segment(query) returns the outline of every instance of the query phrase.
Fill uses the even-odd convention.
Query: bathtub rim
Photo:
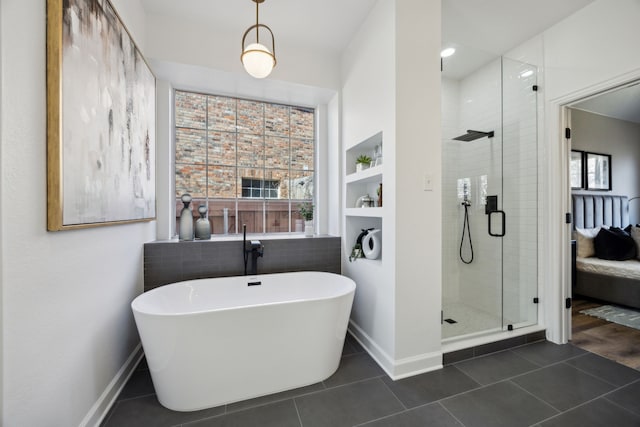
[[[135,297],[131,303],[130,306],[134,314],[157,317],[182,317],[200,315],[208,313],[213,313],[224,312],[234,310],[273,306],[291,304],[299,304],[304,302],[321,301],[336,299],[355,293],[357,286],[354,280],[349,277],[336,273],[317,271],[297,271],[293,272],[268,273],[264,274],[241,276],[228,276],[207,278],[191,279],[170,283],[144,292]],[[320,275],[335,276],[343,278],[349,286],[347,290],[330,296],[311,298],[306,299],[302,298],[292,300],[268,302],[269,303],[238,305],[229,307],[198,310],[183,312],[162,313],[145,310],[141,310],[136,307],[136,303],[139,299],[146,298],[151,298],[150,294],[162,292],[162,288],[173,286],[182,287],[189,283],[196,283],[208,280],[220,280],[245,277],[249,280],[258,279],[261,277],[279,275],[315,273]]]

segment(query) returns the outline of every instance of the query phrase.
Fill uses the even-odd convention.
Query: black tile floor
[[[333,427],[350,426],[383,427],[443,426],[472,427],[477,426],[498,427],[537,426],[541,427],[640,426],[640,372],[567,344],[561,346],[542,341],[448,365],[443,369],[396,381],[391,380],[349,335],[346,340],[340,367],[334,375],[323,382],[302,388],[196,412],[175,412],[162,407],[157,401],[146,364],[142,362],[126,385],[102,425],[106,427],[146,426],[223,427]]]

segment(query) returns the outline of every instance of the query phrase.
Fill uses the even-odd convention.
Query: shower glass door
[[[537,67],[508,58],[502,58],[502,77],[503,95],[502,99],[503,121],[503,175],[504,209],[508,214],[509,221],[508,230],[503,239],[503,327],[509,329],[533,325],[537,323],[537,304],[533,301],[537,297],[538,269],[537,255],[538,217],[538,182],[537,91]]]
[[[533,299],[537,294],[537,113],[535,85],[537,70],[529,65],[509,59],[498,58],[469,73],[447,70],[447,61],[443,61],[442,92],[443,139],[443,317],[442,336],[444,340],[465,338],[535,324],[537,312]]]

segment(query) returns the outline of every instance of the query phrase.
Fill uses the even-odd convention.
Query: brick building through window
[[[246,223],[248,232],[291,232],[302,231],[301,220],[298,210],[300,204],[314,201],[315,129],[315,113],[313,109],[184,91],[175,91],[175,132],[176,144],[175,163],[176,213],[178,217],[183,206],[179,199],[182,194],[189,193],[194,198],[191,207],[196,218],[199,204],[207,205],[213,234],[237,233],[242,231],[242,225]]]

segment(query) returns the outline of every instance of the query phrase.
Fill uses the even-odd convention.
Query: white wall
[[[378,1],[343,55],[342,74],[342,147],[348,149],[380,132],[383,136],[384,173],[383,177],[384,213],[382,220],[382,255],[380,263],[363,260],[342,263],[344,272],[355,279],[358,286],[352,314],[352,329],[374,357],[392,377],[400,377],[440,366],[441,246],[441,180],[439,68],[440,32],[440,6],[438,2],[406,1]],[[372,220],[351,218],[345,220],[345,227],[364,228],[376,223]],[[347,230],[343,250],[346,257],[354,243]],[[424,176],[431,175],[433,191],[424,191]],[[416,58],[416,50],[425,53]]]
[[[441,245],[442,201],[441,122],[440,95],[441,6],[439,1],[396,1],[396,157],[395,161],[396,169],[396,245],[395,249],[396,267],[396,358],[402,365],[412,359],[419,359],[415,369],[434,368],[441,364],[440,321],[442,278]],[[426,175],[430,177],[432,189],[427,192],[424,184]]]
[[[395,207],[395,191],[384,191],[395,187],[395,79],[395,1],[378,1],[361,27],[343,54],[342,67],[342,97],[341,128],[343,149],[347,149],[382,131],[384,164],[383,189],[384,206]],[[352,321],[365,335],[360,338],[384,368],[392,371],[395,348],[395,259],[395,215],[392,209],[385,209],[385,217],[382,223],[382,240],[384,244],[380,263],[357,260],[352,263],[343,260],[343,272],[357,281],[357,289],[352,312]],[[343,240],[343,259],[350,254],[355,241],[346,236]],[[364,219],[360,228],[370,227],[372,222]]]
[[[0,213],[2,237],[2,331],[3,411],[1,424],[8,426],[72,426],[96,420],[96,413],[103,410],[111,397],[109,387],[137,348],[139,341],[129,304],[142,290],[142,243],[155,239],[154,222],[52,233],[46,231],[46,182],[45,1],[2,1],[0,61],[2,65],[2,96],[0,109],[2,128],[0,167]],[[115,5],[135,38],[144,33],[142,11],[139,2],[119,0]]]
[[[631,198],[640,195],[640,124],[616,119],[572,108],[571,118],[572,138],[572,149],[611,155],[612,181],[612,191],[607,194],[625,195]],[[634,224],[640,222],[640,201],[633,201],[629,204],[630,222]],[[583,194],[585,191],[576,191]]]
[[[569,315],[563,307],[565,297],[570,296],[569,281],[569,237],[570,227],[564,224],[564,213],[569,211],[569,186],[565,172],[568,164],[567,146],[562,137],[561,106],[602,90],[640,77],[640,52],[637,48],[637,42],[640,38],[640,26],[636,25],[640,17],[640,3],[636,0],[617,0],[614,5],[608,0],[597,0],[516,49],[510,55],[520,60],[536,64],[541,64],[538,58],[542,58],[544,82],[540,85],[544,100],[544,129],[540,136],[545,139],[541,158],[543,171],[540,187],[544,196],[541,229],[542,236],[541,269],[543,279],[541,300],[544,304],[544,323],[547,327],[547,338],[555,342],[565,342],[568,338]]]
[[[637,20],[640,15],[640,3],[636,0],[617,0],[613,2],[605,0],[598,0],[544,32],[545,56],[545,65],[547,76],[546,96],[549,101],[638,69],[640,65],[640,53],[637,45],[640,35],[640,27]]]
[[[547,307],[547,337],[556,342],[564,342],[569,336],[570,314],[561,307],[565,297],[570,296],[569,265],[570,256],[568,246],[570,227],[562,224],[562,214],[569,211],[569,191],[565,171],[568,163],[566,145],[561,138],[560,105],[571,102],[579,98],[640,76],[640,52],[637,48],[637,42],[640,38],[640,26],[636,25],[640,17],[640,3],[636,0],[617,0],[613,8],[610,1],[598,0],[543,33],[546,88],[546,133],[550,172],[548,221],[550,249],[547,253],[550,276],[546,292],[548,301],[557,305]]]

